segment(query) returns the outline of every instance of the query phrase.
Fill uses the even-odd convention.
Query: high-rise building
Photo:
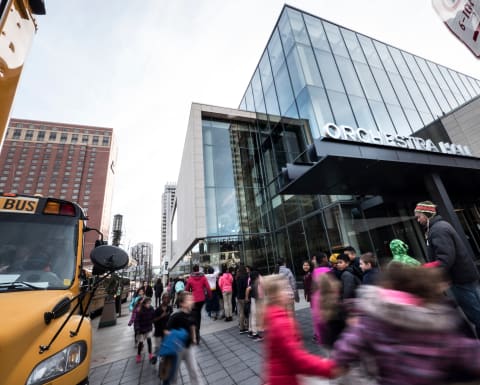
[[[388,246],[391,239],[400,238],[409,244],[411,254],[421,259],[426,255],[423,233],[412,217],[415,201],[435,199],[440,210],[466,234],[465,240],[480,258],[480,205],[477,197],[468,184],[480,179],[479,147],[480,135],[474,128],[478,113],[479,80],[390,45],[289,6],[285,5],[241,102],[238,110],[197,104],[192,105],[176,192],[176,204],[172,223],[178,224],[177,238],[173,242],[173,274],[188,271],[192,262],[206,265],[235,264],[241,261],[271,272],[278,259],[283,258],[300,274],[303,261],[322,251],[331,252],[352,245],[360,251],[374,251],[382,261],[392,256]]]
[[[171,220],[175,202],[175,198],[176,186],[174,183],[167,183],[164,187],[164,191],[162,195],[162,206],[161,229],[161,249],[160,264],[165,272],[166,273],[165,265],[168,269],[168,265],[171,256],[167,254],[168,249],[168,242],[170,238],[171,228]]]
[[[0,191],[57,197],[77,202],[88,214],[88,226],[95,228],[102,232],[106,240],[110,234],[111,208],[116,157],[116,149],[112,128],[86,126],[53,122],[37,121],[11,118],[0,156]],[[84,258],[87,266],[90,261],[89,256],[98,236],[94,231],[86,234],[85,254]]]

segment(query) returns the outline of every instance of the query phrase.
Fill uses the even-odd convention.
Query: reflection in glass
[[[343,93],[332,91],[327,90],[327,94],[331,104],[335,118],[335,123],[352,127],[357,127],[356,121],[353,115],[347,96]]]
[[[339,55],[348,58],[348,53],[345,44],[341,35],[338,27],[328,22],[324,22],[323,25],[332,49],[332,51],[335,55]]]
[[[305,25],[303,19],[302,14],[299,12],[290,8],[289,7],[288,12],[289,18],[294,37],[297,42],[301,44],[310,44],[306,31]]]
[[[309,15],[304,15],[305,20],[307,28],[311,41],[313,47],[326,51],[330,51],[330,47],[325,33],[322,24],[320,20]]]

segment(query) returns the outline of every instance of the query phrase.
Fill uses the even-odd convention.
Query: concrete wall
[[[440,119],[452,141],[450,142],[457,144],[468,145],[474,156],[480,157],[480,98],[477,98],[444,117]]]

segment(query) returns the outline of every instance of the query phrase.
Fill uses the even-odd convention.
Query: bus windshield
[[[76,223],[72,218],[44,217],[34,219],[29,215],[29,221],[25,221],[25,215],[2,215],[0,223],[0,292],[16,290],[53,289],[68,289],[73,282],[76,257]]]

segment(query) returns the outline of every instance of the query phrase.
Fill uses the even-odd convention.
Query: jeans
[[[451,290],[454,296],[457,303],[460,307],[469,321],[474,325],[476,332],[478,338],[480,338],[480,286],[478,282],[474,282],[472,283],[460,284],[456,284],[451,286]]]

